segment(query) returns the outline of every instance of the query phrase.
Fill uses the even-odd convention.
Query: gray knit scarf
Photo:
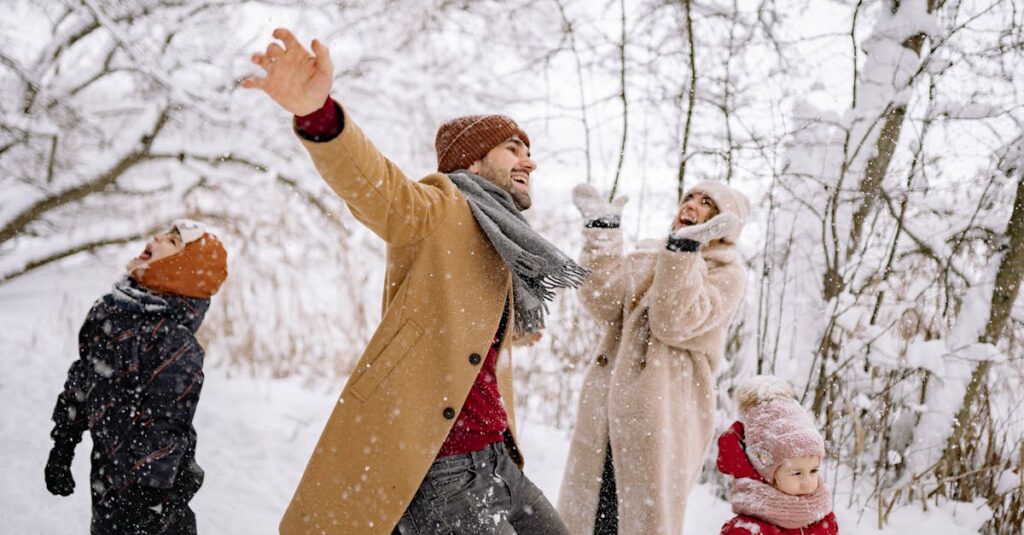
[[[555,288],[578,288],[590,273],[533,230],[517,208],[510,193],[479,176],[462,169],[448,175],[466,199],[476,220],[512,273],[516,331],[521,334],[539,332],[544,326],[544,317],[547,312],[547,302],[553,300]]]

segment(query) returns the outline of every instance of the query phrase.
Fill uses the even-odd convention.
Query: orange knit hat
[[[182,230],[183,239],[187,242],[183,250],[170,256],[156,260],[144,268],[132,271],[130,276],[143,286],[155,292],[198,298],[209,298],[216,294],[227,275],[227,253],[219,239],[212,234],[205,232],[189,241],[188,231]]]
[[[435,145],[438,163],[438,172],[447,173],[462,169],[466,169],[476,161],[482,159],[490,150],[509,139],[516,136],[529,147],[530,141],[527,135],[512,118],[502,115],[470,115],[449,120],[440,126],[436,136]]]

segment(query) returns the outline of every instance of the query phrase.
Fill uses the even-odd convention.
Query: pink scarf
[[[813,494],[798,496],[788,495],[765,483],[747,478],[737,478],[732,483],[730,499],[734,513],[758,518],[785,529],[795,529],[805,527],[822,519],[832,511],[831,496],[821,479],[817,489]]]

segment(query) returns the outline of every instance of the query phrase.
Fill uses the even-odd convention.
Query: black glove
[[[73,493],[75,484],[71,471],[71,466],[74,455],[75,442],[56,442],[49,454],[49,457],[44,471],[47,490],[54,495],[67,496]]]

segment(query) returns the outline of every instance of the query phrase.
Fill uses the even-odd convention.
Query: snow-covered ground
[[[71,359],[75,358],[77,329],[92,301],[108,289],[118,272],[118,262],[88,261],[45,269],[0,288],[0,343],[5,371],[0,376],[0,405],[3,411],[0,430],[0,533],[60,535],[86,533],[89,519],[88,476],[88,438],[79,446],[73,469],[77,485],[76,493],[66,499],[49,495],[44,486],[42,472],[49,449],[50,412]],[[253,379],[210,365],[195,423],[199,436],[197,460],[206,470],[206,482],[193,502],[201,534],[276,534],[279,520],[342,384],[305,384],[297,380]],[[843,533],[894,534],[939,533],[949,535],[976,533],[985,516],[984,511],[966,504],[923,512],[912,506],[895,511],[885,531],[873,529],[876,512],[845,509],[845,500],[838,500],[837,516]],[[568,432],[528,418],[519,423],[529,476],[554,500],[557,496],[568,445]],[[715,534],[731,515],[728,504],[718,499],[710,487],[700,486],[690,498],[687,534]],[[210,355],[208,362],[217,363],[217,355]]]

